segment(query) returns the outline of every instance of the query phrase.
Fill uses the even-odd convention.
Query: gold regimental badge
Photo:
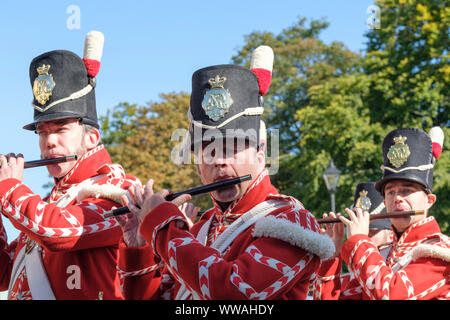
[[[410,154],[410,150],[408,145],[404,143],[407,139],[408,138],[403,136],[400,136],[393,138],[393,140],[395,144],[391,146],[387,154],[387,157],[393,166],[397,168],[401,167],[407,160]]]
[[[363,190],[359,192],[359,198],[357,199],[355,207],[361,208],[361,209],[368,212],[372,204],[371,203],[370,198],[367,196],[369,191]]]
[[[32,88],[35,99],[43,106],[50,98],[52,94],[55,84],[52,75],[48,73],[51,66],[43,64],[43,65],[37,68],[38,75],[35,79],[33,84],[33,88]]]
[[[233,102],[230,92],[224,88],[224,84],[227,79],[226,77],[221,77],[217,74],[216,77],[208,80],[209,84],[211,85],[211,89],[206,92],[203,99],[202,104],[203,109],[210,119],[217,121],[225,115],[229,110]]]

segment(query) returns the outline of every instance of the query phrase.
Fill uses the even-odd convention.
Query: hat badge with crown
[[[37,68],[38,76],[34,81],[32,89],[35,99],[43,106],[50,98],[52,94],[53,90],[55,86],[55,82],[51,74],[49,74],[49,70],[51,66],[47,64],[44,64]]]
[[[214,121],[217,121],[225,115],[229,110],[233,102],[230,92],[224,88],[224,84],[227,79],[226,77],[221,77],[217,74],[214,78],[210,78],[208,81],[211,87],[212,88],[205,93],[202,103],[202,108],[204,109],[207,116]]]
[[[408,138],[403,136],[393,137],[394,144],[390,148],[387,154],[387,157],[393,166],[397,168],[401,167],[407,160],[410,154],[410,150],[408,145],[404,143],[407,139]]]

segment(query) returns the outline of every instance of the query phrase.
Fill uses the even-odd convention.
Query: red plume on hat
[[[255,49],[252,55],[250,66],[250,70],[257,76],[259,87],[259,91],[262,96],[266,94],[269,88],[271,83],[272,71],[273,67],[274,55],[273,50],[268,46],[262,45]]]
[[[84,55],[83,60],[86,66],[89,76],[94,77],[98,74],[100,67],[102,54],[103,50],[104,40],[104,36],[101,32],[97,31],[90,31],[86,36],[84,48]]]
[[[432,143],[432,148],[433,154],[436,159],[438,159],[442,152],[443,146],[444,137],[444,133],[442,129],[439,127],[432,127],[428,133],[431,139]]]

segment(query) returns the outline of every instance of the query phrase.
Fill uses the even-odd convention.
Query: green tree
[[[379,29],[369,30],[366,34],[368,40],[364,65],[365,72],[370,76],[370,93],[366,101],[371,107],[373,121],[392,124],[399,126],[410,126],[422,128],[430,128],[434,125],[450,126],[450,113],[449,88],[448,84],[450,80],[449,49],[450,10],[448,1],[434,0],[379,0],[375,3],[380,9],[381,24]]]
[[[322,177],[330,158],[334,159],[336,166],[343,171],[339,184],[339,191],[336,198],[339,211],[351,204],[356,183],[377,179],[381,162],[376,149],[381,143],[383,133],[379,125],[371,123],[370,114],[363,102],[367,92],[368,80],[362,69],[361,56],[347,49],[343,43],[335,42],[327,45],[319,39],[320,32],[329,26],[324,20],[312,20],[307,27],[307,20],[301,17],[298,22],[278,35],[266,32],[256,32],[248,35],[244,46],[233,59],[237,63],[249,65],[251,53],[258,45],[265,44],[273,48],[275,56],[272,84],[265,101],[267,127],[280,129],[280,166],[278,174],[271,179],[281,192],[295,196],[317,217],[330,208],[329,195]]]
[[[450,76],[449,53],[450,9],[448,1],[434,0],[379,0],[375,3],[380,9],[380,29],[369,30],[366,35],[368,39],[366,53],[363,61],[365,73],[369,76],[369,89],[366,103],[369,107],[372,121],[381,123],[386,132],[395,127],[416,127],[428,132],[431,127],[436,126],[443,128],[446,140],[444,150],[434,169],[434,184],[433,191],[437,196],[438,200],[431,212],[437,219],[443,231],[450,235],[450,201],[447,196],[450,192],[450,158],[449,141],[450,111],[449,86]]]
[[[267,32],[254,32],[246,37],[246,43],[232,59],[236,63],[248,66],[252,52],[258,45],[266,44],[274,48],[275,58],[272,85],[265,99],[265,118],[269,130],[275,128],[280,130],[280,168],[278,174],[271,179],[281,192],[295,196],[311,211],[318,216],[329,209],[329,196],[321,177],[331,157],[342,172],[336,197],[337,209],[341,211],[353,202],[354,189],[357,183],[367,181],[377,181],[383,175],[379,168],[383,161],[381,144],[386,134],[393,129],[401,127],[417,127],[427,131],[436,124],[443,128],[446,138],[444,151],[435,167],[434,191],[438,196],[438,202],[432,210],[444,232],[449,233],[450,203],[447,196],[450,190],[449,120],[449,109],[448,82],[449,78],[448,49],[449,10],[439,1],[399,1],[387,0],[375,2],[381,9],[381,28],[367,31],[368,40],[366,53],[361,55],[350,51],[341,43],[324,44],[319,38],[320,34],[329,25],[323,20],[312,20],[307,27],[304,17],[277,35]]]
[[[139,106],[135,104],[122,103],[107,112],[106,116],[100,118],[103,137],[103,141],[110,154],[113,161],[121,164],[128,173],[137,176],[144,185],[150,179],[154,180],[154,190],[166,188],[176,192],[201,185],[194,165],[181,166],[172,161],[171,155],[174,148],[182,142],[179,136],[172,139],[172,134],[178,129],[188,129],[188,121],[186,115],[189,105],[190,96],[186,93],[160,94],[161,101],[148,103],[147,106]],[[210,207],[211,203],[207,195],[193,197],[193,202],[203,210]]]

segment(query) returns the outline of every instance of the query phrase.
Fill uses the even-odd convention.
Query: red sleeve
[[[119,244],[119,260],[118,267],[120,276],[123,280],[123,293],[126,300],[137,300],[160,299],[161,295],[160,289],[161,275],[158,264],[155,260],[152,248],[148,245],[141,247],[129,247],[124,243],[123,238]]]
[[[339,258],[333,258],[321,262],[320,266],[316,272],[316,276],[313,283],[313,296],[314,300],[338,300],[340,295],[341,289],[341,284],[340,277],[341,279],[342,260]]]
[[[17,244],[17,240],[13,241],[12,243],[8,245],[7,240],[7,236],[6,231],[2,223],[2,218],[0,214],[0,291],[4,291],[8,289],[13,263],[13,259],[15,251]]]
[[[351,279],[350,273],[344,274],[341,273],[342,267],[342,259],[339,257],[322,261],[313,283],[313,296],[314,300],[362,300],[361,288],[356,279]]]
[[[180,282],[184,283],[188,289],[196,294],[202,299],[211,299],[215,300],[228,299],[277,299],[281,297],[300,281],[308,282],[319,263],[318,257],[300,248],[274,238],[262,237],[255,238],[249,236],[247,244],[241,237],[236,238],[232,246],[241,239],[243,242],[237,244],[240,248],[240,253],[234,260],[227,260],[215,249],[201,244],[184,228],[179,228],[175,222],[179,220],[185,221],[182,214],[174,204],[167,202],[160,205],[147,215],[141,225],[141,233],[148,243],[152,243],[153,247],[169,269],[172,275]]]
[[[440,259],[432,258],[423,258],[412,261],[405,267],[395,272],[387,266],[385,260],[379,253],[375,245],[368,236],[359,234],[351,237],[347,240],[342,249],[342,255],[344,260],[354,272],[356,278],[362,287],[363,293],[367,294],[371,299],[388,299],[393,300],[416,299],[431,299],[444,295],[449,292],[450,286],[448,274],[449,266],[448,262]]]
[[[8,179],[0,182],[0,199],[3,213],[8,216],[14,227],[24,232],[32,239],[48,250],[52,251],[79,250],[89,248],[102,247],[117,244],[122,234],[120,226],[114,218],[104,218],[103,213],[118,204],[111,200],[100,198],[89,198],[77,203],[73,200],[71,205],[61,208],[52,203],[48,203],[42,200],[40,196],[34,194],[26,185],[15,179]]]

